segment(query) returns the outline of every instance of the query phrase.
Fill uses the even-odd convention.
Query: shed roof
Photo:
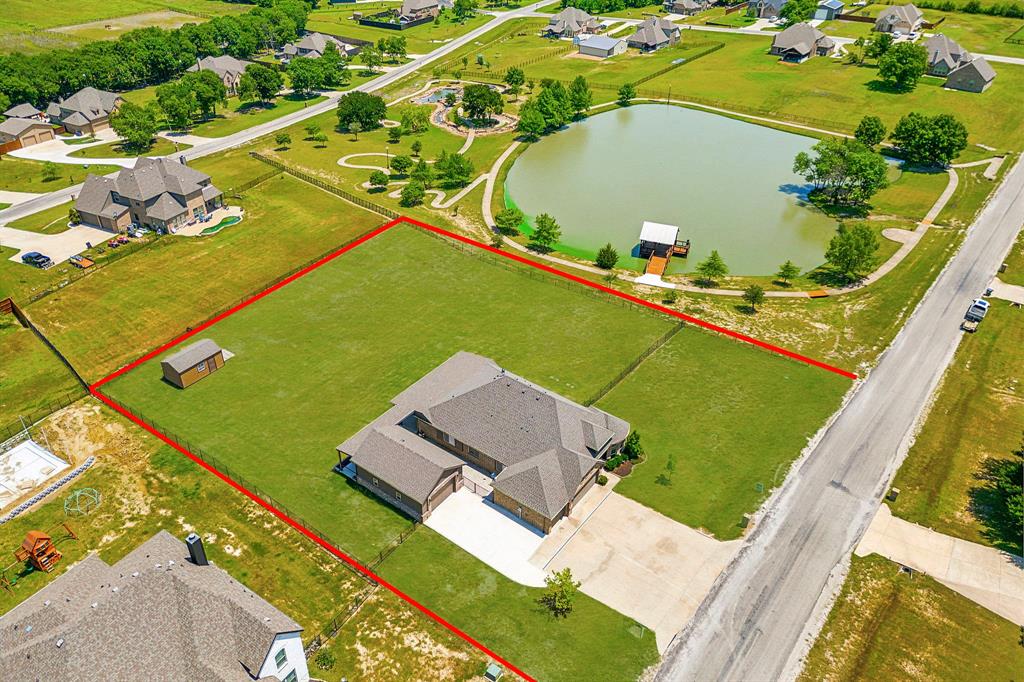
[[[27,118],[39,115],[41,112],[32,105],[28,103],[22,103],[13,106],[3,113],[4,116],[15,118]]]
[[[614,38],[603,35],[594,35],[580,41],[580,46],[585,46],[591,48],[603,50],[612,50],[619,44],[623,42],[621,39]]]
[[[674,245],[677,239],[679,230],[677,226],[648,221],[644,221],[640,235],[640,240],[643,241],[664,244]]]
[[[176,372],[181,373],[214,356],[222,350],[216,343],[209,339],[201,339],[163,360],[161,364],[168,366]]]

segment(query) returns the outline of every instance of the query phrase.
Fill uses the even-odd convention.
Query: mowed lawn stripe
[[[408,523],[334,474],[335,446],[388,408],[390,399],[460,349],[480,353],[544,386],[582,402],[672,326],[671,320],[548,276],[461,253],[456,247],[407,225],[399,225],[202,332],[236,355],[216,376],[180,392],[161,382],[158,357],[110,383],[104,391],[215,457],[333,539],[343,549],[368,562]]]

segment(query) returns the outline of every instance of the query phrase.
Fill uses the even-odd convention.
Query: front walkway
[[[876,553],[903,565],[925,573],[976,603],[1019,625],[1024,625],[1024,559],[996,549],[946,535],[895,517],[887,505],[883,503],[855,551],[858,557]]]
[[[742,541],[720,542],[613,491],[606,491],[600,501],[581,522],[562,524],[543,542],[533,561],[548,572],[570,567],[583,592],[610,607],[634,619],[654,632],[659,652],[664,652],[674,637],[691,618],[719,575],[736,554]]]
[[[424,524],[506,577],[518,583],[533,587],[544,587],[545,572],[530,563],[529,559],[543,542],[544,537],[541,532],[520,521],[474,493],[468,488],[461,488],[446,499],[431,513]]]
[[[990,285],[992,292],[991,296],[997,298],[1009,301],[1018,305],[1024,305],[1024,286],[1010,284],[1003,282],[996,276]]]

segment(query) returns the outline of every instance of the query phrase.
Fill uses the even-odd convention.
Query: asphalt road
[[[530,15],[537,8],[547,4],[547,0],[495,15],[493,19],[473,30],[456,38],[437,49],[352,89],[367,92],[374,92],[382,89],[421,68],[442,58],[512,19]],[[338,99],[343,93],[330,93],[328,99],[303,109],[270,121],[189,149],[181,153],[187,159],[193,159],[224,151],[239,146],[257,138],[334,109]],[[0,211],[0,226],[20,218],[62,204],[78,194],[82,185],[78,184],[35,198]]]
[[[796,672],[791,654],[797,649],[806,625],[821,614],[815,604],[825,591],[838,587],[827,579],[860,540],[910,443],[913,429],[963,336],[958,327],[970,301],[982,293],[1006,256],[1024,221],[1024,165],[1018,163],[969,231],[962,246],[932,286],[893,343],[799,467],[792,472],[766,514],[692,620],[667,651],[657,680],[748,681],[787,679]]]

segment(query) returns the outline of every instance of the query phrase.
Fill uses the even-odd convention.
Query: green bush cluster
[[[627,437],[621,451],[616,455],[608,459],[604,465],[604,469],[608,471],[613,471],[626,461],[632,461],[639,460],[644,454],[644,450],[641,444],[639,432],[633,430]]]

